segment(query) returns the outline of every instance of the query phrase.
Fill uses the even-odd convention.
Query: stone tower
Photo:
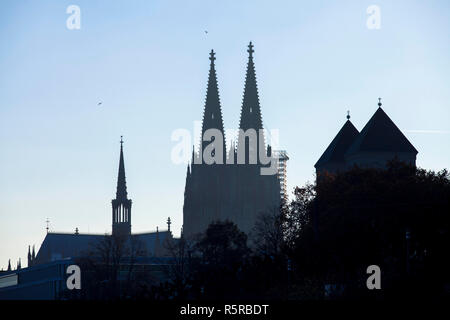
[[[132,203],[131,199],[127,199],[127,194],[125,172],[124,160],[123,151],[123,141],[121,136],[120,147],[120,155],[118,176],[117,185],[116,198],[112,200],[112,231],[113,235],[131,235],[131,209]]]

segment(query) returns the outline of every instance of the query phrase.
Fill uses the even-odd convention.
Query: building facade
[[[261,169],[268,166],[265,159],[272,158],[271,146],[265,143],[261,110],[259,100],[253,56],[253,46],[251,41],[248,47],[248,60],[237,144],[233,141],[229,150],[226,149],[225,135],[215,67],[215,53],[211,50],[210,57],[210,66],[202,126],[202,138],[198,154],[193,150],[192,159],[187,169],[183,211],[183,236],[191,237],[204,231],[211,222],[228,220],[234,222],[240,230],[250,234],[256,222],[258,215],[278,210],[280,203],[280,185],[276,171],[272,174],[261,174]],[[212,130],[219,132],[222,137],[222,141],[210,139],[208,132]],[[211,163],[204,161],[206,156],[214,157],[215,161]],[[212,141],[216,142],[215,147],[211,148]]]

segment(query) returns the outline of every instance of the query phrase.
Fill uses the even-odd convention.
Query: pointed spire
[[[253,60],[253,55],[254,51],[252,42],[250,42],[247,52],[249,53],[245,84],[243,100],[241,111],[240,125],[239,128],[245,130],[252,128],[256,130],[263,128],[262,121],[259,99],[256,77],[255,68]]]
[[[218,87],[217,77],[215,67],[215,52],[211,49],[209,60],[210,58],[210,66],[205,104],[203,117],[202,128],[202,137],[206,130],[211,129],[218,129],[223,133],[224,131],[222,115],[219,92]],[[202,147],[200,152],[203,152],[204,148],[210,143],[202,141],[201,145]],[[224,140],[224,149],[225,147],[225,138]]]
[[[121,136],[120,145],[121,143],[120,150],[120,154],[119,167],[117,184],[116,199],[125,200],[127,199],[127,190],[126,185],[125,168],[124,164],[123,147],[123,136]]]
[[[32,260],[36,259],[35,258],[35,247],[33,244],[32,251]]]
[[[11,261],[9,258],[8,263],[8,267],[7,271],[11,271]]]
[[[256,149],[252,149],[255,153],[254,158],[257,159],[257,163],[259,163],[260,151],[259,153],[260,145],[260,139],[259,132],[263,129],[263,125],[256,78],[255,68],[253,60],[253,55],[254,51],[252,42],[250,42],[247,51],[249,54],[246,74],[243,100],[241,110],[239,129],[246,131],[253,128],[256,132]],[[245,162],[248,163],[251,158],[249,153],[252,147],[246,141],[244,149],[245,151]],[[241,131],[238,140],[238,150],[242,149],[239,145],[243,140],[242,133]],[[263,152],[266,153],[265,140],[263,132],[262,133],[262,138],[261,145],[265,146]]]

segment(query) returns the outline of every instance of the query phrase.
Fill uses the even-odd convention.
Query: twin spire
[[[253,59],[253,55],[254,51],[252,42],[250,42],[247,51],[249,54],[247,68],[244,91],[240,122],[239,128],[245,130],[252,128],[256,130],[263,129],[259,99],[256,77],[255,68]]]
[[[204,112],[203,116],[202,133],[202,137],[207,129],[217,129],[223,132],[224,128],[219,94],[217,78],[215,67],[215,52],[211,49],[209,60],[210,58],[210,67],[208,81]],[[202,142],[202,151],[209,143],[207,142]]]
[[[245,131],[251,128],[258,130],[263,128],[256,77],[253,59],[254,47],[251,41],[248,46],[248,60],[242,106],[241,108],[240,123],[239,128]],[[207,129],[217,129],[223,133],[224,131],[223,121],[215,65],[215,61],[216,59],[214,50],[211,50],[209,60],[210,58],[210,67],[204,112],[202,126],[202,137]],[[203,141],[201,151],[210,143]],[[223,154],[226,154],[225,145],[226,145],[224,136],[224,147]]]

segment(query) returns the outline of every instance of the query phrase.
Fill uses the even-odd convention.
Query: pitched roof
[[[95,251],[96,247],[105,236],[104,234],[84,234],[62,233],[47,233],[36,257],[38,264],[45,263],[55,260],[59,260],[67,258],[75,258]],[[135,234],[131,235],[141,241],[147,251],[147,255],[155,255],[157,232],[150,232],[148,233]],[[170,237],[170,231],[159,231],[158,235],[161,246],[166,238]]]
[[[45,238],[37,254],[36,259],[37,263],[39,264],[71,257],[78,257],[94,249],[96,243],[97,243],[105,236],[100,234],[84,234],[54,233],[47,233]]]
[[[350,146],[354,141],[358,135],[358,131],[351,122],[350,120],[347,120],[343,126],[319,159],[316,163],[315,167],[321,166],[329,162],[343,162],[345,153]]]
[[[365,126],[346,153],[347,156],[359,152],[365,152],[369,151],[380,152],[404,152],[417,154],[418,152],[384,111],[380,106]]]

